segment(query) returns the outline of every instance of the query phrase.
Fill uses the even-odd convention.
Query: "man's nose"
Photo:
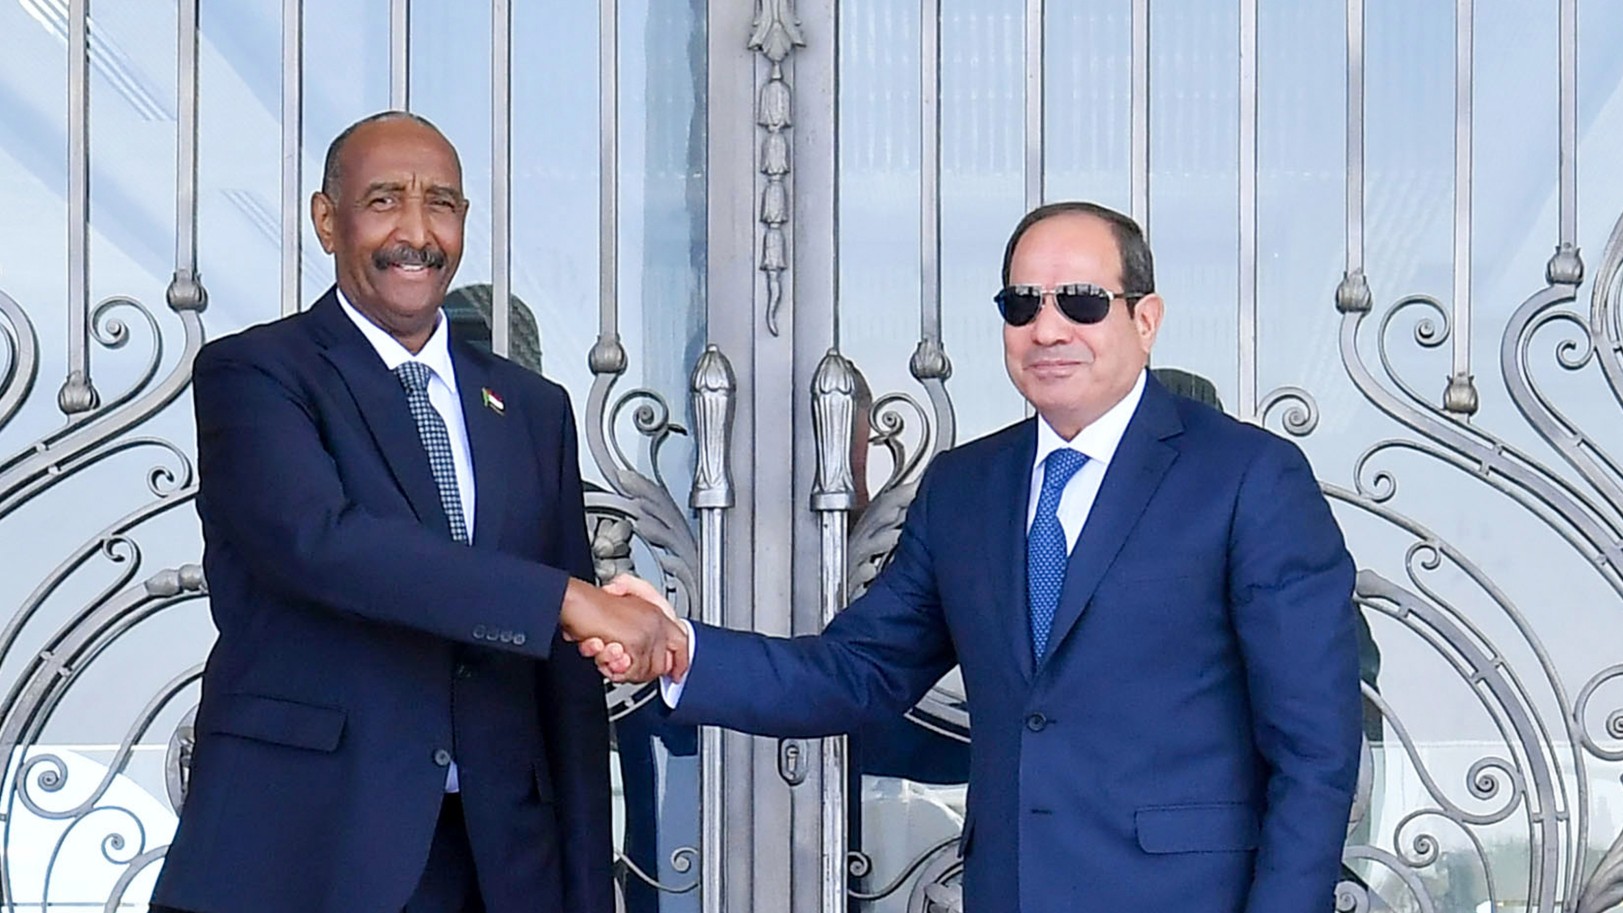
[[[429,239],[427,213],[424,199],[409,195],[403,202],[394,232],[396,241],[406,243],[417,249],[423,248]]]
[[[1052,344],[1062,342],[1069,338],[1074,330],[1074,325],[1060,310],[1052,291],[1045,291],[1042,296],[1037,313],[1033,320],[1032,329],[1033,340],[1040,344]]]

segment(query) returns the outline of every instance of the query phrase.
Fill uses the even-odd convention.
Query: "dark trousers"
[[[449,792],[444,799],[434,834],[429,857],[417,888],[401,913],[485,913],[485,907],[479,893],[471,849],[459,795]],[[148,913],[187,913],[173,908],[151,905]]]
[[[415,892],[401,913],[486,913],[477,882],[471,847],[459,795],[455,793],[447,793],[444,798],[425,869]]]

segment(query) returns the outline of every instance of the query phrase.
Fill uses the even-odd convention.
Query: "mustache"
[[[443,268],[448,260],[445,252],[432,244],[421,249],[404,244],[379,250],[372,255],[372,261],[375,268],[382,271],[393,266],[424,266],[436,269]]]

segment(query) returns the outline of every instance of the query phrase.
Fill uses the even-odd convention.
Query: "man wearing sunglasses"
[[[1149,249],[1132,219],[1091,203],[1060,203],[1039,208],[1019,222],[1006,248],[999,305],[1008,374],[1038,415],[945,453],[926,472],[886,571],[819,636],[786,640],[695,624],[693,662],[682,686],[666,688],[674,719],[782,737],[821,737],[905,711],[955,664],[960,664],[974,732],[966,819],[961,842],[965,910],[1305,913],[1330,910],[1357,772],[1360,737],[1358,660],[1352,608],[1354,566],[1306,459],[1290,442],[1166,391],[1146,370],[1163,314]],[[589,640],[582,651],[611,659],[624,651]]]

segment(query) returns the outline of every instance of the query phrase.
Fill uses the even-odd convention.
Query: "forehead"
[[[418,183],[461,189],[461,168],[455,151],[439,133],[410,119],[371,122],[358,128],[345,143],[340,152],[343,186],[358,191],[378,182]]]
[[[1062,213],[1035,223],[1020,238],[1010,262],[1010,280],[1014,282],[1040,282],[1087,281],[1113,283],[1121,278],[1121,256],[1113,230],[1106,221],[1085,213]]]

